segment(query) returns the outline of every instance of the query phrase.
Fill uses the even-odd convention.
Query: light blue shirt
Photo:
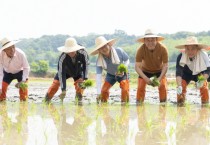
[[[107,70],[106,68],[107,73],[114,75],[115,75],[116,71],[117,73],[117,68],[119,64],[113,64],[111,58],[106,58],[108,57],[103,56],[107,65]],[[119,58],[121,64],[122,63],[126,63],[129,59],[129,58],[126,52],[121,48],[117,47],[118,48],[113,48],[111,49],[115,49]],[[97,66],[96,64],[96,74],[102,74],[102,72],[103,68],[101,66]]]

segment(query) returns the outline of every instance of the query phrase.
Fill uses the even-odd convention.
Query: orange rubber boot
[[[79,86],[79,82],[77,81],[75,81],[74,84],[76,92],[75,100],[76,99],[78,99],[80,102],[82,100],[83,96],[84,89],[80,88]]]
[[[123,80],[120,82],[121,94],[121,102],[129,102],[129,80]]]
[[[6,96],[8,85],[9,84],[3,81],[2,84],[2,93],[0,95],[0,101],[6,100]]]
[[[26,101],[28,97],[28,88],[19,88],[20,101]]]
[[[112,86],[111,84],[105,81],[105,83],[103,85],[101,92],[101,102],[107,102],[107,101],[109,97],[109,91]]]
[[[145,95],[146,83],[144,80],[145,79],[139,78],[138,79],[138,83],[137,94],[136,98],[137,96],[136,101],[141,103],[144,102]]]
[[[52,84],[48,90],[46,97],[48,98],[46,98],[47,100],[45,101],[50,101],[55,94],[58,90],[60,85],[60,82],[58,80],[54,80]]]
[[[187,90],[187,82],[186,81],[182,79],[182,94],[180,95],[177,94],[177,102],[178,104],[183,103],[185,102],[185,98]]]
[[[159,91],[159,98],[160,102],[166,102],[167,98],[167,80],[165,76],[164,76],[160,82],[160,86],[158,87]]]
[[[208,83],[206,80],[203,85],[200,89],[201,101],[202,105],[203,104],[209,103],[209,94],[208,87]]]

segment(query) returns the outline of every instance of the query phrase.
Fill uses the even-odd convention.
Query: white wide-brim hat
[[[10,40],[7,38],[3,38],[0,42],[2,46],[1,49],[2,50],[3,50],[11,46],[16,44],[17,43],[21,41],[19,40]]]
[[[183,49],[186,47],[184,46],[191,45],[196,45],[201,49],[207,48],[209,46],[204,44],[198,43],[198,42],[197,38],[193,36],[188,37],[186,38],[186,42],[184,44],[175,46],[175,48],[179,49]]]
[[[151,29],[147,29],[145,32],[145,35],[141,37],[138,39],[137,38],[137,42],[139,42],[144,43],[144,39],[147,38],[157,38],[157,41],[161,41],[165,39],[163,38],[165,37],[159,36],[155,34],[154,33]]]
[[[84,49],[85,47],[78,45],[76,40],[73,38],[67,38],[65,42],[65,45],[57,48],[58,50],[62,52],[67,53],[73,52],[81,49]]]
[[[116,39],[114,39],[106,40],[106,38],[102,36],[100,36],[96,38],[95,41],[95,46],[96,46],[94,50],[89,54],[91,55],[95,55],[99,53],[98,49],[99,49],[105,45],[108,44],[111,46],[116,42]]]

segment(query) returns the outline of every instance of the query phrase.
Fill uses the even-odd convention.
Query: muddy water
[[[209,106],[193,105],[187,105],[184,107],[179,107],[169,104],[164,105],[152,104],[146,104],[138,106],[132,105],[123,106],[119,105],[101,104],[102,105],[90,104],[76,105],[72,103],[66,103],[62,104],[56,103],[48,105],[40,103],[35,104],[30,102],[24,103],[7,101],[7,102],[0,102],[0,145],[51,145],[127,145],[151,145],[155,144],[184,145],[210,145],[210,110]]]

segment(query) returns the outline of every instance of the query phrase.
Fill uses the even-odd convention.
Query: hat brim
[[[201,49],[204,49],[208,47],[208,45],[197,43],[193,44],[184,44],[175,46],[175,48],[180,49],[185,49],[185,46],[196,45]]]
[[[144,39],[147,38],[157,38],[157,41],[161,41],[164,40],[164,37],[156,35],[146,35],[144,36],[143,36],[138,39],[137,38],[137,42],[139,42],[144,43]]]
[[[16,44],[17,43],[21,41],[22,40],[15,40],[11,41],[2,47],[1,50],[3,50],[11,46]]]
[[[108,41],[101,44],[96,47],[90,54],[91,55],[95,55],[99,53],[98,49],[99,49],[105,45],[108,44],[111,46],[115,44],[117,40],[118,39],[110,39],[112,40],[108,40]]]
[[[57,48],[58,50],[58,51],[66,53],[68,53],[72,52],[82,49],[86,48],[85,47],[79,45],[72,47],[68,47],[62,46]]]

